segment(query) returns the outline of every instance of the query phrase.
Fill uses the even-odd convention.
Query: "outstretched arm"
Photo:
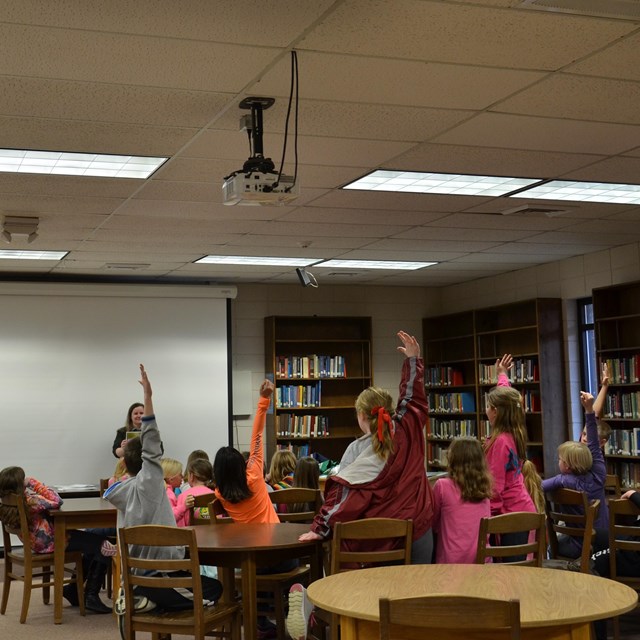
[[[606,401],[606,396],[608,391],[609,379],[609,372],[606,362],[602,364],[601,387],[593,405],[593,411],[599,419],[603,416],[604,408]]]
[[[139,381],[143,388],[144,396],[144,416],[150,416],[154,415],[154,412],[152,400],[152,388],[143,364],[139,364],[140,368],[141,380]]]

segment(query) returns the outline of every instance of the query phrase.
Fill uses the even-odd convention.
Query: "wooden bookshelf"
[[[563,332],[561,300],[557,299],[535,299],[506,305],[423,319],[423,325],[426,387],[430,409],[430,419],[427,440],[427,466],[429,470],[438,470],[446,466],[446,450],[453,436],[469,435],[483,439],[489,432],[489,425],[485,415],[485,396],[497,379],[495,369],[496,359],[506,353],[513,354],[512,385],[522,393],[527,417],[528,455],[542,474],[556,472],[557,445],[569,438],[565,394]]]
[[[609,365],[610,377],[609,390],[604,410],[604,418],[612,428],[612,435],[605,448],[605,455],[609,472],[618,475],[624,488],[640,488],[640,281],[593,290],[593,301],[596,347],[599,371],[604,361]]]
[[[373,384],[371,349],[372,324],[371,317],[271,316],[265,318],[265,370],[276,386],[276,397],[267,418],[267,451],[269,458],[277,448],[289,447],[298,455],[307,455],[316,452],[330,459],[339,461],[347,446],[361,433],[355,415],[355,401],[360,392]]]

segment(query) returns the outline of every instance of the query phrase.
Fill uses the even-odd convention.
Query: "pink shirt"
[[[190,525],[189,516],[190,509],[186,506],[186,496],[191,495],[196,496],[208,494],[212,494],[211,500],[214,500],[213,490],[203,485],[197,485],[183,491],[180,494],[177,498],[177,504],[173,507],[173,511],[177,526],[184,527]]]
[[[446,477],[438,480],[433,488],[434,510],[433,531],[438,534],[436,550],[436,563],[443,564],[474,564],[478,545],[478,537],[481,517],[490,517],[490,500],[486,498],[479,502],[469,502],[462,499],[460,489],[452,478]]]

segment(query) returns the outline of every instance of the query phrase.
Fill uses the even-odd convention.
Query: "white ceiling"
[[[15,240],[10,247],[71,251],[61,263],[0,260],[0,277],[42,276],[140,278],[162,281],[206,280],[222,283],[298,281],[293,268],[239,267],[192,264],[205,254],[439,261],[435,267],[413,272],[311,270],[320,282],[443,286],[640,241],[639,206],[570,203],[569,212],[553,218],[542,213],[502,216],[501,211],[528,203],[519,199],[342,191],[340,186],[376,168],[640,183],[640,21],[527,10],[519,0],[265,0],[255,3],[202,0],[75,0],[6,2],[0,14],[0,147],[167,156],[171,159],[148,181],[0,173],[0,214],[40,217],[39,237],[31,246]],[[298,51],[300,98],[299,123],[299,199],[284,207],[224,207],[221,196],[222,177],[240,168],[250,154],[246,133],[239,131],[240,99],[252,95],[276,97],[276,104],[265,113],[264,151],[279,166],[289,90],[291,49]],[[291,173],[293,140],[289,139],[286,172]],[[139,265],[137,270],[110,268],[106,265]]]

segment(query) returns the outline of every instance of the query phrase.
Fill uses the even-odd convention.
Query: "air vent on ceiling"
[[[501,215],[511,215],[516,214],[520,215],[537,214],[542,213],[549,217],[555,217],[566,213],[573,207],[561,206],[563,207],[555,206],[549,206],[534,204],[525,204],[519,206],[501,211]]]
[[[523,0],[516,8],[521,8],[555,12],[569,13],[578,15],[613,18],[627,20],[640,20],[640,0]]]
[[[141,270],[149,268],[151,264],[137,263],[106,263],[104,266],[105,269],[110,270],[133,271]]]

